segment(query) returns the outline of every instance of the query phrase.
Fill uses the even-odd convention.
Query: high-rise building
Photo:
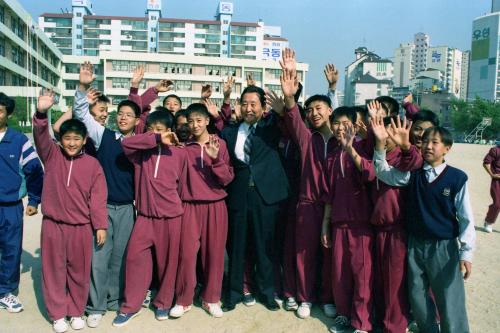
[[[493,101],[500,101],[500,87],[497,82],[499,75],[499,59],[498,55],[500,51],[499,47],[500,15],[500,6],[499,1],[492,1],[492,13],[487,14],[477,18],[473,21],[472,38],[469,72],[468,97],[469,100],[478,97]]]
[[[439,70],[443,75],[443,82],[442,87],[444,91],[453,94],[456,98],[460,97],[462,78],[461,79],[462,71],[462,51],[446,46],[433,46],[428,48],[427,63],[427,69],[432,69]]]
[[[379,96],[390,95],[392,87],[393,69],[393,65],[392,61],[382,58],[369,50],[365,47],[360,47],[355,50],[356,60],[345,68],[346,73],[344,96],[344,105],[350,106],[357,105],[365,105],[366,102]]]
[[[468,93],[469,77],[470,55],[470,51],[463,51],[462,54],[462,66],[461,71],[462,69],[461,78],[461,84],[460,99],[466,100],[467,98]]]
[[[414,35],[414,43],[415,47],[413,64],[414,62],[414,76],[418,75],[419,72],[427,69],[427,59],[428,49],[430,45],[430,37],[426,34],[421,32]]]
[[[408,87],[410,81],[414,76],[414,57],[415,45],[411,43],[405,43],[407,44],[402,44],[395,50],[394,55],[394,62],[393,60],[394,72],[393,82],[395,88]]]

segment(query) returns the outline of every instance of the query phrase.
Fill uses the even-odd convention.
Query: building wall
[[[470,55],[470,51],[464,51],[462,54],[462,67],[461,80],[461,84],[460,99],[466,100],[467,98],[468,93],[469,77]]]
[[[428,49],[430,45],[430,38],[428,34],[422,33],[417,33],[414,37],[415,50],[414,55],[414,73],[416,77],[419,72],[424,70],[428,67],[427,63],[427,59]]]
[[[445,91],[453,94],[459,98],[461,89],[462,61],[462,53],[459,49],[450,48],[446,46],[433,46],[428,49],[427,64],[428,68],[436,69],[440,71],[444,74],[443,82]]]
[[[411,43],[401,44],[400,47],[395,50],[394,55],[394,78],[393,76],[394,87],[409,87],[409,82],[414,76],[414,66],[413,62],[415,47],[415,45]]]

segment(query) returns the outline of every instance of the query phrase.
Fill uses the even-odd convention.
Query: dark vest
[[[462,188],[467,180],[467,175],[462,171],[450,166],[446,166],[442,173],[431,183],[428,182],[423,168],[412,172],[408,189],[408,213],[407,217],[409,233],[415,236],[426,239],[452,239],[458,237],[460,231],[457,218],[457,214],[455,206],[455,198],[457,194]]]
[[[97,152],[97,157],[103,169],[105,175],[108,191],[108,203],[113,204],[126,204],[133,203],[134,199],[134,169],[133,165],[124,154],[120,139],[117,140],[115,132],[106,128],[104,131],[101,143]]]

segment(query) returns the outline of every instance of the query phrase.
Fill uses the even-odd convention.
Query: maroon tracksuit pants
[[[339,315],[345,316],[351,320],[351,324],[355,329],[369,331],[372,329],[371,319],[372,303],[372,285],[373,281],[372,270],[372,256],[374,237],[371,226],[348,227],[332,224],[332,286],[335,302]]]
[[[143,301],[147,290],[151,282],[153,269],[153,250],[155,254],[157,271],[159,285],[158,292],[153,302],[154,306],[160,309],[169,309],[173,301],[178,264],[181,228],[181,216],[173,218],[152,218],[139,215],[136,221],[128,244],[125,267],[125,279],[124,302],[121,307],[120,311],[124,313],[134,313],[140,310]]]
[[[320,242],[322,225],[324,210],[324,204],[316,202],[310,202],[299,200],[297,207],[297,212],[295,234],[296,281],[297,299],[300,302],[316,302],[318,299],[317,294],[319,293],[319,300],[322,304],[333,303],[333,294],[331,286],[331,266],[332,264],[331,251],[323,247]],[[319,292],[317,290],[318,282],[318,270],[321,274],[321,282]]]
[[[392,228],[382,227],[375,227],[374,277],[374,302],[378,319],[383,325],[383,333],[398,333],[405,332],[408,324],[409,306],[406,277],[407,271],[406,264],[407,242],[407,236],[402,227],[397,226]]]
[[[51,320],[56,320],[66,317],[78,317],[83,315],[88,298],[90,282],[90,274],[93,240],[93,233],[91,224],[74,225],[56,222],[45,216],[42,223],[41,236],[42,280],[42,290],[47,311]]]
[[[490,193],[493,200],[493,202],[489,207],[485,220],[486,222],[491,224],[495,223],[496,220],[500,211],[500,180],[492,180],[490,189]]]
[[[228,223],[227,208],[224,200],[214,202],[202,203],[184,202],[184,214],[182,220],[182,226],[178,276],[177,278],[176,293],[177,298],[176,303],[185,306],[192,305],[196,283],[196,267],[198,251],[200,252],[201,267],[203,279],[203,290],[200,297],[207,303],[215,303],[219,302],[221,298],[222,282],[224,270],[224,259],[225,245],[227,237]]]

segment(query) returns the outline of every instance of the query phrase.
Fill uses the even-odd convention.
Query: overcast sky
[[[331,61],[342,69],[342,83],[344,68],[353,61],[355,48],[363,45],[383,57],[393,57],[394,50],[401,43],[412,41],[415,32],[424,32],[430,35],[431,45],[446,45],[464,50],[470,50],[473,19],[490,11],[492,0],[426,0],[412,1],[390,0],[304,0],[300,1],[282,0],[233,0],[234,6],[233,20],[238,21],[257,22],[260,18],[268,25],[277,25],[282,27],[283,36],[289,39],[291,45],[297,52],[299,61],[309,63],[310,69],[307,78],[307,94],[319,93],[327,89],[322,70],[324,65]],[[162,16],[172,18],[213,19],[219,0],[163,0]],[[143,16],[146,6],[146,0],[93,0],[93,8],[97,15]],[[39,15],[44,12],[60,13],[62,7],[71,10],[71,0],[18,0],[29,13],[37,20]]]

